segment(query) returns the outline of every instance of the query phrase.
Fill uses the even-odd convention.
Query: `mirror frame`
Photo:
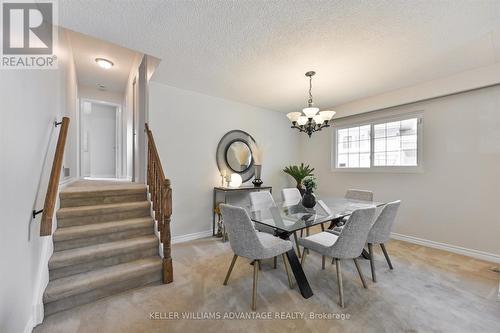
[[[230,173],[238,173],[242,178],[243,182],[247,182],[249,180],[254,176],[255,172],[254,163],[253,152],[251,148],[250,140],[255,144],[256,144],[255,140],[251,135],[244,131],[240,130],[233,130],[226,133],[221,139],[218,144],[216,154],[216,160],[219,171],[225,170]],[[227,162],[227,152],[231,144],[238,141],[241,141],[247,145],[250,151],[251,155],[251,161],[249,166],[246,170],[242,171],[236,171],[231,168]]]

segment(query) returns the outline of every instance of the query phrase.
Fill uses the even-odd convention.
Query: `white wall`
[[[375,200],[383,201],[401,199],[402,205],[393,231],[405,235],[498,255],[500,256],[500,197],[499,193],[500,185],[500,87],[498,86],[381,111],[380,115],[418,111],[424,111],[423,138],[423,152],[424,172],[411,174],[395,173],[360,173],[332,172],[330,166],[332,130],[327,133],[317,133],[310,139],[304,136],[301,140],[301,157],[316,168],[316,175],[319,180],[319,194],[342,196],[348,188],[357,188],[373,190],[375,194]],[[380,97],[373,97],[374,104],[363,102],[367,110],[380,102]]]
[[[103,91],[96,88],[97,87],[81,86],[81,84],[78,88],[78,92],[79,98],[84,99],[88,99],[116,104],[121,105],[123,101],[124,97],[124,93],[108,91],[107,90]]]
[[[133,133],[133,97],[134,93],[133,88],[134,87],[133,83],[136,79],[138,75],[138,68],[141,62],[143,55],[141,54],[134,59],[134,63],[131,67],[131,71],[129,75],[122,104],[123,106],[123,127],[126,133],[123,137],[122,147],[126,156],[122,162],[122,176],[127,178],[132,179],[133,165],[132,157],[133,155],[133,142],[134,138]]]
[[[73,62],[64,31],[60,29],[59,36],[60,45],[56,48],[59,64],[59,70],[2,70],[0,76],[0,100],[2,104],[0,111],[0,209],[2,216],[0,220],[0,278],[0,332],[19,332],[30,331],[35,319],[35,304],[39,299],[40,272],[45,271],[48,278],[47,263],[42,257],[46,246],[53,241],[49,237],[39,238],[40,216],[31,222],[31,210],[42,208],[58,131],[54,129],[53,122],[63,115],[69,115],[71,119],[65,163],[75,172],[76,159],[75,146],[76,134],[73,117],[76,111],[76,76]],[[37,198],[37,193],[39,186],[41,190]],[[47,161],[43,163],[47,154]]]
[[[166,175],[172,182],[173,198],[172,235],[178,236],[211,230],[212,192],[214,186],[220,186],[220,177],[215,158],[217,145],[222,136],[227,132],[234,129],[241,129],[252,135],[258,144],[264,148],[264,157],[262,178],[265,185],[273,186],[275,196],[279,196],[280,189],[293,184],[281,170],[287,165],[298,161],[298,134],[290,129],[285,114],[171,87],[155,82],[150,82],[149,91],[149,119]]]

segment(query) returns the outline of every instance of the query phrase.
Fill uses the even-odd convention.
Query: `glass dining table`
[[[338,221],[348,216],[355,210],[364,208],[381,207],[386,203],[349,199],[338,197],[322,197],[318,199],[314,208],[306,208],[301,203],[281,202],[277,203],[273,206],[265,208],[259,208],[251,206],[252,205],[243,207],[248,213],[251,219],[256,223],[273,228],[276,236],[285,239],[289,240],[291,235],[295,232],[317,225],[330,222],[329,228],[333,228]],[[291,268],[301,293],[304,298],[312,297],[313,293],[294,249],[293,248],[286,253]]]

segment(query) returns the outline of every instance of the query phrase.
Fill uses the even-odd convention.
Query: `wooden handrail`
[[[41,221],[40,232],[40,236],[48,236],[52,234],[52,223],[55,207],[60,177],[63,161],[66,140],[70,121],[69,117],[63,117],[57,143],[48,186],[45,198],[44,206]]]
[[[161,162],[152,133],[147,123],[145,125],[148,141],[147,168],[147,183],[151,198],[153,209],[155,213],[155,218],[158,223],[158,230],[160,234],[160,240],[163,245],[163,283],[169,283],[173,282],[173,271],[171,253],[171,240],[170,225],[172,210],[172,190],[170,184],[170,180],[165,177]]]

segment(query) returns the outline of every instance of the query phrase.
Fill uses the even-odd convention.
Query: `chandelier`
[[[302,112],[291,112],[287,114],[288,119],[290,120],[292,124],[291,128],[299,129],[299,132],[303,132],[307,134],[310,138],[313,133],[319,131],[324,128],[330,126],[329,122],[335,114],[335,111],[319,111],[319,108],[313,106],[312,85],[312,78],[316,73],[313,71],[309,71],[304,75],[309,78],[309,98],[307,102],[307,107],[302,110]]]

